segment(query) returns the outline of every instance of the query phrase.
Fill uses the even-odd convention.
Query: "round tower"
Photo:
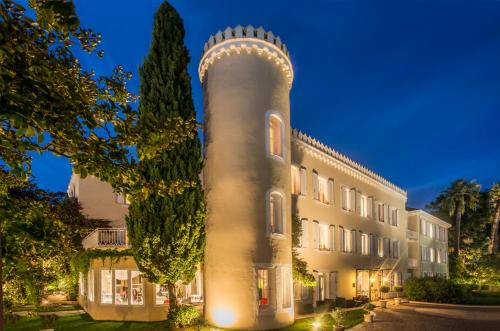
[[[205,297],[205,317],[211,325],[235,329],[273,329],[291,324],[294,320],[294,310],[291,245],[291,209],[290,116],[289,93],[293,79],[293,70],[286,47],[279,38],[261,28],[237,26],[220,31],[205,44],[203,55],[199,65],[199,78],[203,85],[205,118],[204,133],[205,148],[204,179],[208,213],[206,228],[206,243],[204,267]]]

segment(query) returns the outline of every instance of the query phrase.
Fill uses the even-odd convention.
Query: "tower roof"
[[[239,25],[233,28],[228,27],[223,31],[219,31],[214,35],[210,36],[204,46],[204,50],[198,68],[199,78],[202,83],[206,71],[210,64],[224,56],[228,56],[245,52],[249,54],[254,52],[260,56],[265,56],[277,64],[284,72],[290,87],[293,80],[293,69],[291,64],[288,50],[285,44],[281,40],[279,36],[275,36],[272,31],[267,31],[261,27],[256,29],[251,25],[244,27]]]

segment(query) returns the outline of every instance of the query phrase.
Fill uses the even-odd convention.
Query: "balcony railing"
[[[418,239],[418,233],[416,231],[408,230],[407,229],[406,234],[408,240],[412,240],[417,241]]]
[[[413,258],[408,258],[408,268],[410,269],[414,269],[418,267],[418,263],[417,259]]]
[[[98,228],[85,237],[82,242],[84,249],[95,248],[104,247],[102,248],[117,247],[127,247],[129,246],[126,228]]]

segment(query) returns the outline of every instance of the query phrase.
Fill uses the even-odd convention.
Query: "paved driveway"
[[[495,331],[500,331],[500,308],[446,306],[422,304],[406,304],[399,306],[389,306],[389,308],[384,310],[376,309],[375,323],[364,323],[352,329],[354,330],[413,331],[449,331],[474,331],[478,330]]]

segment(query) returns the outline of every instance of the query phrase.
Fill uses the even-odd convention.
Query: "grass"
[[[65,331],[69,330],[76,331],[119,331],[132,330],[136,331],[143,330],[167,330],[165,322],[127,322],[105,321],[94,321],[87,315],[77,315],[75,316],[69,316],[59,317],[56,321],[54,327],[56,331]],[[293,325],[279,330],[286,331],[292,331],[311,330],[313,322],[318,321],[321,323],[321,327],[317,329],[318,331],[331,330],[333,325],[333,321],[329,314],[325,314],[314,317],[305,318],[297,320]],[[22,317],[14,324],[8,323],[6,331],[39,331],[42,327],[42,322],[40,317]],[[345,327],[348,328],[360,323],[363,321],[364,310],[360,310],[346,311],[346,318]],[[214,328],[208,327],[203,327],[197,330],[208,331]],[[194,327],[192,330],[196,330]]]
[[[41,306],[35,311],[42,312],[49,312],[68,311],[72,311],[76,310],[81,309],[80,306],[76,305],[51,305],[49,306]],[[12,311],[16,312],[29,311],[34,311],[35,309],[33,305],[26,305],[24,306],[17,306],[12,309]]]

